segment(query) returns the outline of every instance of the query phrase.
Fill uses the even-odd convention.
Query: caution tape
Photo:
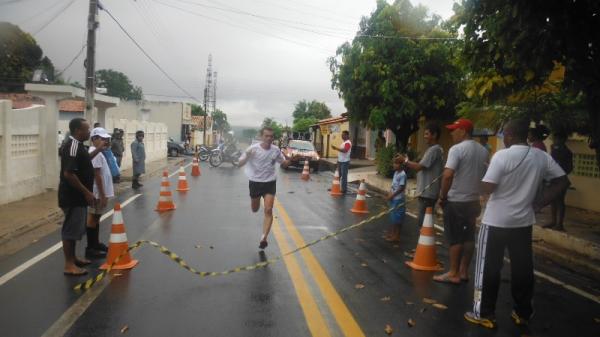
[[[273,258],[250,265],[242,266],[222,271],[199,271],[189,266],[185,260],[172,251],[156,242],[148,240],[140,240],[131,245],[118,256],[108,268],[100,273],[96,276],[76,285],[73,290],[87,290],[93,287],[97,283],[101,281],[126,254],[140,247],[145,244],[147,244],[157,249],[171,260],[187,271],[202,278],[227,275],[240,272],[254,270],[262,268],[279,261],[285,257],[337,236],[348,231],[361,227],[378,219],[390,213],[396,209],[403,207],[408,203],[418,198],[418,195],[404,202],[393,208],[390,208],[357,223],[345,227],[337,231],[330,233],[287,252]],[[441,176],[439,176],[426,186],[424,191],[430,188]]]

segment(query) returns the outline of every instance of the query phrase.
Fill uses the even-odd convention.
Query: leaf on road
[[[408,305],[412,305],[415,303],[408,301],[406,301],[405,304]]]
[[[368,264],[364,262],[360,264],[362,265],[360,266],[364,267],[368,267]]]
[[[437,301],[429,298],[423,298],[422,300],[424,303],[431,304],[437,303]]]
[[[195,249],[196,248],[198,249],[203,248],[203,246],[199,244],[195,245]]]
[[[405,251],[404,254],[404,256],[411,258],[415,257],[413,256],[415,255]]]
[[[125,325],[121,328],[120,333],[122,334],[128,331],[129,329],[128,325]]]
[[[394,332],[393,331],[392,327],[388,324],[387,323],[384,330],[386,333],[386,334],[390,335]]]
[[[355,238],[354,240],[357,242],[364,242],[365,240],[361,238]]]
[[[424,307],[420,310],[420,313],[424,313],[427,309],[428,308]]]
[[[400,248],[400,246],[398,245],[393,245],[393,248]]]
[[[409,327],[414,327],[416,325],[416,321],[413,319],[409,319],[407,322]]]
[[[211,249],[215,249],[214,248],[212,245],[208,247]]]
[[[444,244],[440,241],[436,241],[435,243],[437,246],[441,246]]]
[[[116,273],[112,275],[114,276],[112,277],[118,277],[124,275],[120,273]]]
[[[387,296],[383,297],[380,299],[382,302],[387,302],[391,300],[391,297]]]
[[[432,305],[432,306],[439,309],[444,310],[448,309],[449,308],[445,305],[440,303],[435,303],[433,304]]]
[[[600,318],[594,318],[594,320],[595,322],[600,324]]]
[[[355,285],[355,288],[358,289],[362,289],[366,286],[364,284],[360,283],[359,283]]]

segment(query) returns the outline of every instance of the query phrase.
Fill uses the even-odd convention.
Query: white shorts
[[[110,207],[112,199],[114,198],[110,197],[108,198],[107,199],[107,203],[105,207],[104,208],[94,207],[88,207],[88,213],[95,215],[102,215],[108,211],[109,211],[111,207]],[[95,199],[95,205],[99,205],[100,201],[99,199]]]

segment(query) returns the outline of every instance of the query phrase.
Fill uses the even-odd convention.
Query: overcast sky
[[[369,15],[375,7],[376,0],[105,0],[101,2],[157,63],[188,92],[202,101],[208,54],[213,55],[213,69],[218,72],[217,91],[217,106],[227,114],[231,124],[241,126],[258,126],[264,117],[273,117],[280,122],[292,124],[293,104],[302,99],[324,101],[333,111],[334,116],[345,112],[343,103],[331,87],[331,74],[325,60],[343,43],[352,39],[362,16]],[[85,42],[88,0],[0,0],[0,21],[8,21],[31,33],[59,71],[65,68],[78,54]],[[97,33],[97,69],[111,68],[125,73],[135,85],[141,86],[146,95],[152,94],[167,95],[162,100],[183,100],[178,96],[187,96],[163,75],[135,46],[105,12],[100,11],[100,27]],[[421,3],[446,20],[452,15],[453,0],[412,0],[413,4]],[[84,83],[84,53],[63,74],[64,79]],[[154,101],[162,98],[156,96],[146,96]]]

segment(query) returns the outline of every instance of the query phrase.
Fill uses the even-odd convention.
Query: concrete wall
[[[122,119],[108,119],[106,122],[106,127],[110,130],[117,128],[124,129],[124,139],[125,151],[121,165],[121,169],[132,168],[131,144],[135,139],[135,132],[138,130],[143,130],[145,134],[144,145],[145,143],[146,157],[146,163],[155,160],[162,159],[167,157],[167,149],[168,127],[163,123],[156,123]]]
[[[44,106],[35,105],[24,109],[12,109],[11,101],[0,101],[0,204],[18,200],[44,192],[44,171],[42,170],[45,154],[41,151],[43,143],[41,126],[42,118],[46,110]],[[55,133],[50,140],[54,146],[55,150],[52,154],[47,155],[57,156],[57,137]]]
[[[191,115],[189,112],[189,104],[178,102],[163,102],[141,101],[121,101],[117,107],[107,109],[105,120],[103,124],[108,126],[108,120],[117,120],[122,119],[165,124],[168,129],[168,137],[173,138],[176,142],[182,141],[182,124],[185,122],[183,116],[189,115],[191,123]],[[107,130],[112,131],[112,126]]]

